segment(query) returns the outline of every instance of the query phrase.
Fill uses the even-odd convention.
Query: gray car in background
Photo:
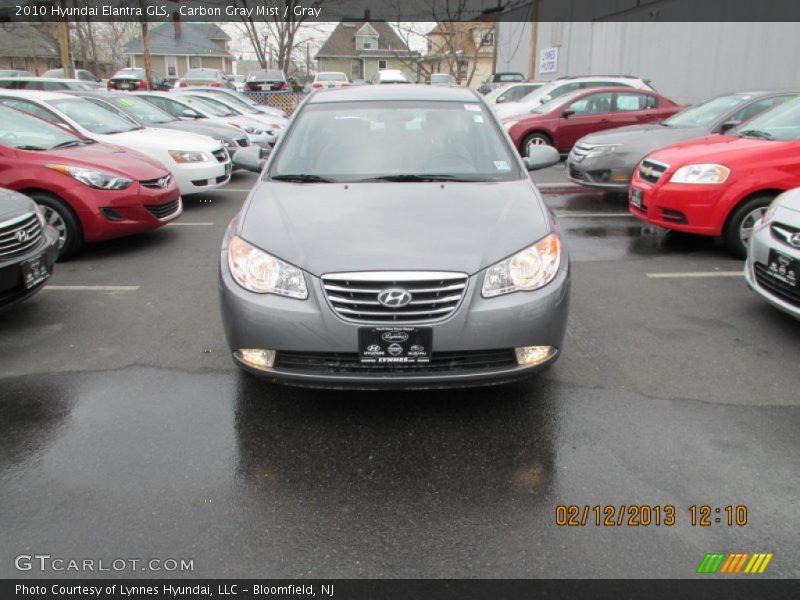
[[[800,187],[783,193],[774,199],[768,208],[763,218],[755,227],[749,241],[747,260],[745,266],[745,277],[750,287],[768,302],[800,320]]]
[[[584,136],[574,146],[567,159],[567,170],[569,178],[574,182],[589,187],[618,192],[626,192],[635,168],[646,155],[660,148],[683,141],[726,131],[773,107],[798,96],[798,91],[774,90],[733,93],[719,96],[690,107],[659,123],[627,126]]]
[[[143,98],[129,93],[119,92],[75,92],[71,95],[81,96],[123,115],[143,127],[156,127],[164,129],[171,129],[208,136],[220,142],[225,148],[231,158],[241,148],[248,147],[250,143],[248,136],[240,129],[219,123],[181,120],[155,106]]]
[[[272,152],[264,172],[225,234],[220,257],[220,288],[222,317],[233,360],[243,369],[272,380],[311,386],[364,388],[469,386],[519,378],[553,363],[561,354],[568,313],[570,270],[565,240],[527,171],[556,164],[560,156],[552,147],[536,147],[526,159],[520,158],[489,106],[474,91],[462,88],[415,85],[358,87],[309,96]]]

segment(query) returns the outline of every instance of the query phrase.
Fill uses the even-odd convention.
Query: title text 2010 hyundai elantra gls
[[[220,283],[223,322],[235,362],[246,370],[281,382],[329,387],[436,387],[482,384],[518,378],[553,363],[561,353],[568,312],[570,277],[567,250],[558,226],[526,172],[558,162],[556,150],[539,146],[521,160],[489,107],[472,90],[418,86],[368,86],[311,95],[301,107],[269,159],[261,177],[227,230],[222,247]]]

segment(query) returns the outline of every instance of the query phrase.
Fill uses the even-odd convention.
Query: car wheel
[[[735,209],[728,218],[723,233],[723,238],[726,248],[735,256],[739,258],[745,258],[747,254],[747,247],[755,225],[760,221],[774,197],[770,195],[759,195],[744,202]]]
[[[552,146],[552,142],[546,134],[540,133],[532,133],[525,137],[522,146],[523,156],[529,156],[529,149],[533,146],[538,146],[545,145]]]
[[[28,195],[42,208],[46,223],[55,228],[58,233],[59,255],[59,260],[68,259],[76,253],[83,243],[82,232],[79,221],[69,207],[59,198],[43,192],[33,192]]]

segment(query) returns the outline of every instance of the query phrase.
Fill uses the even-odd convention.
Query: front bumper
[[[23,282],[22,269],[21,264],[42,255],[48,272],[48,280],[58,256],[58,233],[54,228],[47,226],[44,231],[43,242],[21,255],[7,258],[0,260],[0,312],[5,310],[35,294],[45,286],[47,279],[31,288],[26,288]]]
[[[723,197],[727,189],[725,185],[676,184],[668,182],[648,183],[634,174],[628,194],[630,212],[636,217],[655,225],[665,228],[699,235],[720,236],[726,214],[722,211]],[[630,203],[634,188],[642,193],[643,207],[639,208]]]
[[[357,360],[359,327],[387,326],[385,322],[351,322],[338,317],[329,306],[319,279],[306,273],[309,297],[302,301],[269,294],[261,295],[246,291],[233,281],[226,263],[222,261],[219,283],[223,323],[232,354],[243,348],[264,348],[278,351],[275,366],[271,368],[254,368],[233,357],[241,367],[267,379],[292,384],[322,387],[352,387],[370,389],[391,387],[412,388],[431,388],[485,385],[518,379],[552,364],[561,354],[568,315],[570,279],[567,257],[555,279],[542,289],[531,292],[518,292],[485,300],[479,293],[484,271],[470,277],[460,306],[450,317],[441,321],[402,324],[412,326],[431,327],[433,331],[433,365],[412,369],[363,370],[332,367],[326,370],[281,367],[281,353],[311,353],[340,354],[350,361]],[[532,367],[519,366],[512,363],[499,366],[454,369],[435,360],[440,354],[489,352],[506,349],[513,354],[513,347],[532,346],[553,346],[557,350],[547,361]]]
[[[795,264],[800,265],[800,249],[791,246],[775,238],[769,229],[772,222],[762,223],[755,228],[749,244],[747,260],[744,269],[745,278],[750,288],[775,307],[795,317],[800,319],[800,286],[790,286],[768,274],[770,266],[770,250],[776,250],[782,255],[794,258]]]
[[[230,181],[232,166],[229,156],[224,162],[210,162],[173,164],[171,169],[182,195],[200,193],[218,188],[226,184]]]
[[[574,160],[574,148],[566,162],[567,177],[573,182],[583,186],[609,191],[626,192],[630,184],[632,174],[636,164],[635,162],[629,165],[620,163],[618,157],[611,155],[596,157],[588,156],[579,161]]]

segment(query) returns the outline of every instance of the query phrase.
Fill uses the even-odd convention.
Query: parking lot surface
[[[768,576],[798,576],[800,398],[797,390],[800,323],[768,306],[746,288],[740,263],[713,240],[664,233],[629,216],[624,199],[567,185],[562,164],[535,175],[568,236],[574,270],[571,315],[563,357],[551,370],[514,385],[450,391],[372,392],[306,390],[265,384],[235,369],[225,344],[216,298],[220,238],[256,177],[236,172],[228,188],[186,199],[183,218],[157,232],[86,247],[74,260],[59,264],[46,290],[0,317],[0,521],[0,577],[60,575],[16,570],[12,559],[23,552],[66,557],[165,557],[194,559],[194,577],[690,577],[707,551],[774,552]],[[675,505],[675,526],[556,526],[556,505]],[[710,525],[692,526],[691,505],[747,505],[747,526]]]

